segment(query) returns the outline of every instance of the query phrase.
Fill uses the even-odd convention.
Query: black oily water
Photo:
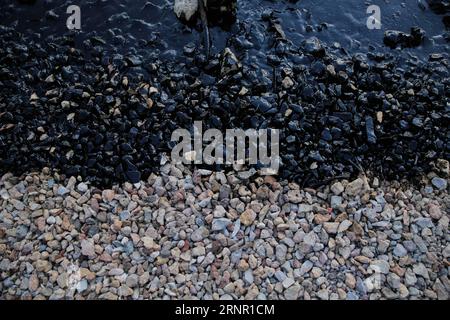
[[[364,115],[368,106],[378,107],[383,98],[376,93],[368,91],[358,98],[363,102],[365,109],[353,108],[351,112],[331,109],[345,107],[342,100],[330,105],[324,100],[317,102],[311,92],[297,92],[305,101],[300,105],[281,103],[277,112],[260,108],[260,103],[252,103],[252,99],[241,98],[241,103],[247,106],[236,109],[238,116],[243,108],[247,111],[229,123],[229,127],[238,127],[237,123],[261,126],[253,117],[261,118],[267,127],[277,127],[281,129],[281,156],[283,161],[281,176],[312,184],[341,175],[354,175],[361,169],[378,169],[373,165],[379,165],[386,175],[396,177],[408,174],[406,166],[415,174],[428,170],[427,163],[422,160],[445,157],[445,142],[448,135],[448,106],[445,112],[435,101],[442,87],[436,84],[432,92],[414,96],[416,100],[429,99],[436,109],[429,118],[426,106],[430,106],[430,102],[417,105],[414,115],[394,108],[397,114],[404,117],[399,121],[394,117],[390,120],[386,117],[381,124],[388,127],[375,128],[373,116]],[[9,109],[2,114],[2,129],[3,168],[19,173],[26,168],[38,168],[43,165],[59,168],[67,175],[80,175],[99,184],[126,180],[135,182],[151,173],[159,165],[159,151],[169,151],[165,143],[170,143],[170,132],[180,124],[185,125],[190,122],[181,115],[189,110],[175,111],[175,116],[165,113],[164,109],[148,111],[140,105],[125,105],[121,116],[111,116],[106,123],[103,117],[107,114],[99,107],[116,101],[107,95],[96,97],[98,104],[91,106],[91,110],[53,107],[49,100],[41,101],[36,107],[43,109],[33,116],[41,117],[38,122],[27,113],[34,112],[19,91],[17,98],[24,102],[12,113]],[[412,137],[430,133],[436,137],[434,144],[417,144]],[[211,119],[222,121],[227,120],[222,114],[211,115],[212,109],[210,113],[206,112],[203,120],[212,128]],[[83,94],[69,88],[66,92],[71,100],[83,102]],[[134,126],[138,121],[153,116],[152,125],[158,126],[158,132],[154,131],[152,126]],[[30,127],[46,136],[43,140],[30,139]],[[50,135],[58,132],[59,140],[40,130],[47,120],[51,128]],[[312,91],[321,90],[321,86],[315,87],[310,86]],[[67,119],[74,112],[73,124]],[[291,109],[290,117],[277,117],[286,114]],[[73,158],[67,159],[67,152],[73,153]],[[330,78],[330,82],[346,80]],[[53,111],[49,118],[47,111]],[[125,98],[130,98],[124,90]],[[404,91],[407,96],[410,89]],[[407,98],[403,103],[409,102]],[[256,97],[261,100],[266,98]]]

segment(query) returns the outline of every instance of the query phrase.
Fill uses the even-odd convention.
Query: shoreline
[[[2,254],[1,299],[240,299],[396,299],[448,299],[445,271],[449,265],[448,231],[450,200],[447,190],[427,192],[423,189],[403,188],[394,183],[377,187],[363,178],[352,181],[337,181],[320,190],[304,189],[295,184],[276,180],[272,177],[258,178],[252,183],[240,182],[237,177],[201,170],[192,176],[170,165],[137,188],[128,183],[106,190],[91,187],[72,177],[61,184],[47,173],[31,174],[21,180],[6,176],[2,177],[0,207],[2,211],[0,246]]]

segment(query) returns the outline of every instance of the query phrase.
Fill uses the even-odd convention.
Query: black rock
[[[127,179],[132,183],[139,183],[141,180],[141,173],[138,171],[127,171],[126,174]]]
[[[374,122],[372,117],[368,116],[367,115],[365,119],[366,127],[367,141],[372,144],[376,144],[377,140],[374,129]]]
[[[327,128],[322,131],[321,138],[326,141],[331,141],[333,137],[332,136],[329,129],[328,130]]]
[[[131,64],[131,66],[138,66],[142,64],[142,59],[139,57],[133,55],[131,56],[126,57],[127,62]]]
[[[435,12],[439,14],[444,14],[450,12],[450,1],[446,0],[427,0],[427,2],[430,8]]]
[[[258,110],[263,113],[268,113],[272,108],[271,102],[270,104],[265,98],[261,97],[252,97],[251,100],[251,104]]]
[[[415,47],[421,45],[425,37],[425,31],[418,27],[411,27],[411,33],[409,34],[400,31],[392,30],[387,30],[384,35],[384,42],[388,47],[394,48],[398,46],[407,47]]]
[[[413,47],[421,45],[421,44],[425,38],[425,32],[422,28],[416,27],[412,27],[411,30],[411,35],[412,39],[410,43],[410,46],[414,46]]]
[[[316,57],[321,57],[325,54],[325,50],[321,44],[319,38],[318,40],[315,36],[304,41],[303,46],[305,51],[310,54]]]
[[[388,46],[392,48],[394,48],[399,45],[408,43],[411,39],[410,35],[400,31],[392,30],[386,30],[384,36],[384,43]]]

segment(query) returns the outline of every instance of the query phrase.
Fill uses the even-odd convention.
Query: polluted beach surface
[[[382,22],[382,30],[367,29],[367,14],[362,4],[348,2],[348,6],[320,5],[313,1],[238,2],[233,16],[214,26],[215,16],[210,19],[211,57],[206,57],[201,23],[182,24],[173,13],[173,4],[169,1],[140,2],[114,1],[91,1],[82,6],[83,29],[79,32],[68,32],[65,26],[67,4],[56,5],[43,1],[30,1],[27,5],[11,1],[4,11],[4,77],[7,82],[3,96],[8,98],[2,122],[6,136],[2,138],[2,162],[5,168],[17,173],[27,168],[60,167],[68,175],[80,174],[90,180],[108,185],[112,182],[146,178],[160,160],[161,152],[171,153],[170,135],[177,126],[191,129],[193,120],[204,120],[206,126],[218,128],[281,128],[282,174],[306,185],[313,185],[336,176],[355,175],[367,156],[366,170],[375,170],[390,177],[417,176],[429,167],[430,160],[448,158],[448,111],[446,82],[448,78],[445,16],[415,3],[392,5]],[[54,120],[43,126],[49,117]]]
[[[79,5],[80,30],[68,30],[71,1],[6,1],[0,13],[0,91],[0,292],[1,299],[322,299],[360,300],[397,299],[447,299],[450,290],[448,229],[450,202],[448,191],[450,149],[449,32],[450,5],[447,0],[391,1],[209,1],[198,7],[189,22],[175,16],[173,0],[135,1],[85,1]],[[231,129],[268,131],[279,169],[274,175],[265,175],[261,161],[248,162],[252,152],[245,150],[243,163],[208,163],[196,157],[209,148],[204,132],[224,134]],[[195,121],[202,124],[201,142],[183,154],[184,163],[173,162],[174,131],[196,138]]]

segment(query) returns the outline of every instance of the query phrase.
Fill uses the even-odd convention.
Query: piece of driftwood
[[[210,25],[219,26],[224,29],[229,29],[234,23],[236,19],[237,4],[237,0],[207,0],[207,13]]]

